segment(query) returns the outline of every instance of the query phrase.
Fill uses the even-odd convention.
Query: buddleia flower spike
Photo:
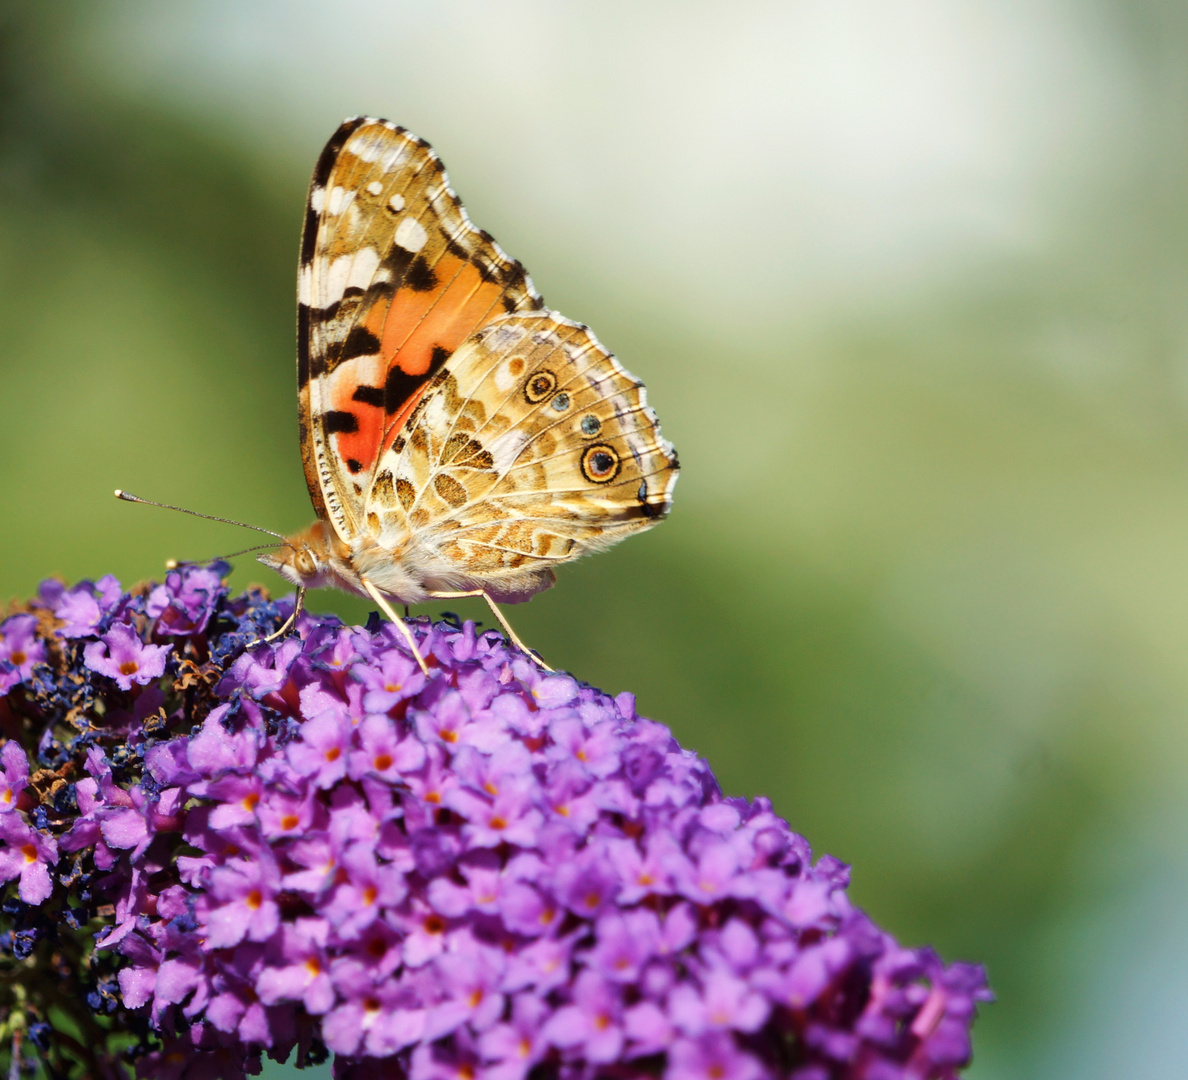
[[[970,1061],[970,1024],[989,995],[982,969],[901,945],[850,901],[848,867],[813,852],[765,800],[724,797],[707,763],[679,746],[666,726],[637,715],[632,694],[608,695],[565,673],[547,673],[493,632],[421,621],[411,624],[431,672],[425,675],[394,625],[353,627],[302,612],[295,636],[243,650],[288,610],[258,591],[229,596],[224,565],[176,567],[162,583],[126,593],[111,576],[70,586],[47,581],[35,599],[0,624],[0,705],[9,739],[0,745],[0,874],[9,896],[0,906],[0,938],[16,963],[0,987],[0,1014],[29,1065],[61,1077],[115,1076],[131,1061],[139,1078],[238,1077],[258,1072],[261,1055],[309,1066],[334,1053],[336,1077],[605,1077],[951,1080]]]

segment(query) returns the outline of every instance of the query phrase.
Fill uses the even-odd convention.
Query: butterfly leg
[[[293,612],[277,631],[253,643],[254,644],[267,644],[284,636],[294,626],[303,608],[303,603],[306,591],[303,586],[297,590],[295,605]]]
[[[544,662],[542,658],[532,650],[528,649],[512,629],[501,611],[489,595],[483,590],[466,591],[433,592],[428,595],[436,599],[450,599],[474,597],[480,597],[484,599],[501,626],[507,638],[512,644],[534,660],[543,669],[550,672],[554,670]]]
[[[381,592],[366,577],[360,577],[360,581],[364,588],[385,614],[397,627],[403,635],[423,673],[428,676],[430,672],[417,647],[416,640],[404,620],[397,615]]]

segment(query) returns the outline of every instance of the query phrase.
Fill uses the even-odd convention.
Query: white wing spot
[[[382,191],[382,184],[378,181],[371,181],[366,187],[367,192],[372,195],[375,196],[379,195]]]
[[[299,268],[298,283],[298,303],[309,306],[311,301],[312,287],[312,268],[308,264]]]
[[[384,126],[362,128],[351,137],[345,145],[344,149],[365,163],[378,163],[381,172],[391,172],[403,164],[411,150],[408,140],[395,133],[395,129]]]
[[[505,392],[511,389],[517,381],[517,377],[511,370],[512,359],[521,359],[520,369],[522,372],[524,366],[521,358],[509,358],[497,367],[494,374],[494,380],[497,390]]]
[[[326,206],[329,215],[339,215],[348,207],[355,197],[355,191],[347,189],[337,184],[327,195]]]
[[[315,212],[320,214],[324,208],[326,191],[324,187],[319,186],[312,189],[310,195],[310,206]]]
[[[395,232],[394,239],[395,244],[412,253],[417,253],[423,248],[427,241],[428,235],[424,227],[412,218],[405,218],[400,223]]]
[[[354,287],[364,290],[371,284],[380,263],[380,256],[374,248],[363,247],[350,255],[342,256],[331,261],[326,272],[319,298],[319,307],[324,307],[343,298],[348,288]]]
[[[530,438],[529,433],[518,430],[513,427],[490,444],[488,448],[491,454],[496,471],[501,475],[507,472],[515,462]]]
[[[364,127],[349,139],[344,149],[365,162],[373,162],[379,159],[390,144],[390,138],[382,132],[377,132]]]
[[[389,200],[388,205],[393,211],[398,212],[402,211],[405,205],[405,201],[402,195],[398,193],[392,195]]]

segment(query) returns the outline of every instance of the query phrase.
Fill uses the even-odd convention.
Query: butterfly
[[[526,652],[496,604],[523,601],[554,583],[554,568],[654,525],[669,513],[679,465],[673,446],[662,437],[642,384],[583,326],[548,308],[520,263],[508,257],[489,234],[473,225],[428,143],[389,121],[359,116],[345,121],[323,149],[309,189],[298,274],[298,380],[301,453],[317,522],[258,559],[299,587],[297,611],[306,588],[333,586],[371,598],[400,629],[423,668],[412,633],[390,605],[469,596],[484,597],[512,643]]]

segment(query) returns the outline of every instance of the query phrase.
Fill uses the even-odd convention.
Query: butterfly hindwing
[[[367,501],[373,529],[397,535],[412,533],[412,547],[437,575],[505,599],[536,591],[553,566],[607,546],[667,515],[678,468],[675,451],[661,435],[643,388],[585,328],[549,311],[503,315],[469,338],[427,386],[401,433],[381,457]]]
[[[310,189],[299,273],[299,414],[306,479],[318,515],[330,521],[344,542],[358,533],[376,464],[415,406],[427,383],[444,368],[460,345],[489,322],[510,312],[542,309],[543,303],[520,264],[506,256],[490,236],[471,224],[434,151],[418,137],[386,121],[358,117],[343,124],[321,154]]]

